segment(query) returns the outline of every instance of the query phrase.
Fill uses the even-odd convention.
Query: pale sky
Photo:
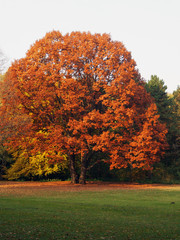
[[[128,51],[130,51],[144,80],[149,80],[152,75],[156,75],[161,79],[163,79],[168,88],[168,92],[172,92],[177,89],[177,85],[180,85],[180,0],[0,0],[0,48],[8,58],[9,62],[24,57],[26,52],[37,39],[44,37],[45,34],[53,30],[58,30],[63,34],[74,31],[89,31],[92,33],[109,33],[113,40],[117,40],[123,42]]]

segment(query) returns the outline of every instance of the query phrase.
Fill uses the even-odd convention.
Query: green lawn
[[[13,196],[13,194],[4,196],[0,196],[0,239],[4,240],[37,239],[47,240],[60,239],[65,239],[69,240],[76,239],[80,240],[83,239],[110,239],[123,240],[138,239],[151,240],[180,239],[180,192],[171,190],[141,190],[133,189],[131,190],[124,189],[120,190],[109,190],[97,192],[90,191],[74,192],[49,192],[45,194],[34,196]]]

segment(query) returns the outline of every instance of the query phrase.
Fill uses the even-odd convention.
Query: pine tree
[[[164,81],[159,79],[156,75],[152,76],[151,75],[151,79],[146,83],[146,88],[153,98],[157,106],[158,112],[160,116],[160,121],[166,124],[168,130],[167,137],[169,147],[166,153],[161,161],[164,163],[166,167],[172,165],[177,161],[178,155],[179,143],[178,145],[179,133],[179,129],[178,102],[179,90],[176,91],[172,94],[175,96],[168,95],[167,91],[167,87],[164,82]]]

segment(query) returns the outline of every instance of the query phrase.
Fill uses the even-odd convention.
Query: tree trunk
[[[77,174],[75,168],[75,159],[74,155],[69,155],[69,159],[70,171],[71,179],[71,183],[76,184],[78,183],[78,179]]]
[[[81,173],[79,179],[79,183],[82,184],[86,184],[86,173],[87,167],[86,165],[87,161],[86,163],[87,159],[87,154],[83,153],[81,157]]]

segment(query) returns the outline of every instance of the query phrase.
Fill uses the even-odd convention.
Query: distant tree
[[[179,132],[178,121],[179,123],[178,116],[178,90],[172,94],[175,96],[169,96],[166,90],[167,90],[167,86],[165,85],[164,81],[159,79],[156,75],[152,75],[150,80],[146,83],[146,88],[147,90],[151,95],[154,99],[157,106],[158,112],[160,116],[160,121],[166,124],[168,130],[167,137],[168,142],[169,146],[168,151],[167,149],[166,154],[162,160],[167,166],[171,165],[173,162],[177,160],[177,154],[178,148],[177,143]]]
[[[0,50],[0,73],[1,75],[5,67],[6,62],[7,64],[7,59],[3,53],[1,49]]]
[[[8,168],[9,168],[12,162],[12,157],[11,155],[3,145],[4,144],[0,144],[0,180],[5,178],[6,173]]]
[[[6,172],[7,168],[10,164],[12,160],[11,154],[9,153],[8,152],[5,146],[3,146],[3,140],[2,142],[3,137],[1,132],[0,141],[0,179],[2,179]],[[3,73],[4,68],[7,61],[7,59],[1,50],[0,48],[0,108],[2,104],[2,94],[3,88],[2,90],[2,85],[1,85],[4,79],[5,75]],[[0,117],[0,121],[2,120]]]
[[[180,86],[179,86],[176,88],[178,89],[173,92],[173,97],[176,105],[175,108],[175,112],[178,117],[178,127],[180,127],[180,118],[179,120],[180,114]]]
[[[75,32],[63,36],[58,31],[53,31],[34,44],[27,53],[26,57],[17,61],[10,67],[4,83],[7,87],[3,92],[3,106],[1,107],[2,127],[13,118],[9,114],[13,114],[16,127],[16,131],[9,134],[8,143],[10,147],[25,149],[28,154],[35,155],[39,153],[48,152],[48,158],[60,162],[64,159],[58,153],[60,152],[68,157],[72,182],[76,183],[78,178],[80,183],[85,183],[87,169],[91,168],[96,162],[92,161],[94,155],[98,154],[101,158],[97,162],[101,160],[109,162],[112,169],[128,167],[150,169],[153,163],[158,161],[166,146],[166,127],[158,121],[157,109],[150,96],[145,90],[144,85],[136,68],[135,62],[121,42],[112,41],[109,35],[105,35]]]
[[[173,142],[173,146],[174,160],[174,167],[173,171],[176,175],[176,178],[180,179],[180,87],[178,86],[176,91],[173,92],[173,98],[175,105],[174,103],[174,108],[175,122],[174,120],[175,126],[174,137]]]
[[[151,95],[155,100],[155,102],[157,106],[158,112],[160,116],[160,120],[165,123],[166,123],[168,127],[171,125],[173,116],[172,117],[173,107],[173,102],[172,98],[169,97],[166,90],[167,90],[167,86],[165,85],[164,81],[159,79],[156,75],[152,75],[150,80],[146,83],[146,89]]]

